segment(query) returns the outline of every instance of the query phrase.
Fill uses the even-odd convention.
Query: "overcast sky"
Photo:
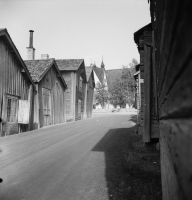
[[[49,58],[62,59],[73,59],[84,58],[86,67],[95,62],[97,66],[100,66],[102,58],[103,58],[106,69],[116,69],[129,64],[134,57],[139,61],[139,56],[136,45],[133,39],[133,33],[150,22],[150,16],[148,0],[0,0],[0,28],[7,28],[8,31],[13,41],[24,60],[27,58],[27,48],[29,45],[29,30],[34,30],[34,40],[33,45],[36,50],[35,53],[35,59],[40,59],[42,54],[49,54]]]

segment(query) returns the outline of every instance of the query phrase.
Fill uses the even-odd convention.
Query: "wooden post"
[[[39,112],[40,112],[39,109],[40,108],[39,101],[39,93],[38,84],[36,84],[36,91],[34,93],[34,110],[33,125],[33,129],[37,129],[35,128],[39,129],[40,127]],[[35,122],[37,125],[38,126],[35,126]]]
[[[2,115],[1,119],[2,117],[1,128],[1,136],[3,136],[3,125],[4,127],[7,121],[7,95],[5,91],[3,94],[3,102],[2,111]]]
[[[93,106],[93,98],[94,92],[94,88],[90,90],[90,101],[89,105],[90,109],[90,118],[92,118]]]
[[[143,138],[143,142],[150,142],[150,94],[151,90],[150,86],[151,66],[151,47],[147,46],[147,44],[144,44],[144,53],[145,51],[144,60],[144,127]]]
[[[87,117],[86,109],[87,103],[87,84],[85,81],[85,85],[84,96],[84,104],[83,115],[83,119],[86,119]]]
[[[67,93],[65,88],[64,95],[64,121],[66,124],[66,97]]]
[[[157,119],[158,121],[158,100],[157,89],[157,85],[156,70],[155,55],[155,42],[154,35],[154,31],[152,31],[152,43],[153,49],[152,56],[152,60],[153,64],[152,62],[153,66],[152,64],[153,68],[153,75],[154,83],[153,81],[154,85],[155,99],[155,108]]]
[[[75,117],[76,107],[76,97],[77,99],[76,94],[76,84],[77,78],[76,77],[76,73],[73,73],[72,76],[72,88],[71,86],[72,92],[72,105],[71,110],[72,108],[72,113],[73,121],[75,121]]]
[[[30,107],[29,110],[29,119],[28,132],[31,128],[31,123],[33,123],[32,116],[32,104],[33,100],[32,102],[33,92],[33,87],[31,84],[29,90],[28,95],[28,99]]]

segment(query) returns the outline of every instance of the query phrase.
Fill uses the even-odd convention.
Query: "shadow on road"
[[[152,200],[158,200],[162,199],[161,192],[160,164],[159,157],[159,153],[155,148],[146,149],[142,144],[140,135],[135,134],[135,126],[129,128],[111,129],[106,134],[97,144],[92,150],[93,151],[105,152],[106,174],[106,178],[108,190],[108,195],[110,200],[137,200],[141,199]],[[134,121],[134,115],[129,121]]]

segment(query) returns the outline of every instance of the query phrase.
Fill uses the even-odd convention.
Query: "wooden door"
[[[42,101],[43,99],[43,112],[44,124],[43,122],[44,126],[52,125],[51,124],[51,100],[50,89],[42,88],[42,92],[43,96]]]
[[[13,95],[11,95],[4,93],[3,102],[3,112],[2,116],[3,120],[3,135],[11,135],[17,133],[18,133],[18,97]]]

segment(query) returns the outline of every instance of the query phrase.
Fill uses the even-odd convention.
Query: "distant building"
[[[94,76],[93,67],[85,67],[86,71],[87,87],[87,99],[86,114],[87,115],[86,118],[92,118],[93,102],[93,98],[95,85]]]
[[[96,88],[99,82],[101,84],[106,87],[105,88],[107,91],[108,89],[106,74],[105,67],[103,60],[102,59],[101,67],[97,67],[96,64],[90,66],[94,67],[93,68],[95,80],[95,86]],[[103,107],[100,104],[96,104],[93,106],[97,109],[101,109],[104,108],[103,109],[107,108],[107,103],[105,103]]]
[[[33,125],[33,129],[42,128],[40,127],[51,125],[62,123],[66,122],[66,100],[65,102],[66,95],[65,90],[66,92],[67,86],[58,68],[54,59],[47,59],[45,60],[31,60],[25,61],[25,63],[36,85],[36,88],[37,92],[35,93],[34,100],[34,110]]]
[[[30,30],[30,38],[28,50],[28,60],[24,61],[29,71],[36,86],[36,91],[34,95],[34,106],[33,125],[33,129],[42,128],[40,127],[51,125],[62,123],[66,122],[66,119],[65,112],[66,114],[65,101],[66,96],[65,91],[67,86],[60,72],[54,59],[48,59],[49,57],[47,54],[43,55],[41,60],[34,60],[35,56],[35,51],[33,45],[33,32],[34,31]]]
[[[123,69],[116,69],[106,70],[102,59],[101,67],[97,67],[94,63],[93,68],[94,72],[95,82],[96,88],[98,83],[104,84],[106,86],[105,88],[107,91],[112,90],[113,84],[115,83],[116,79],[121,79],[122,77]],[[101,108],[103,107],[99,104],[96,104],[94,109],[114,109],[114,106],[108,102],[103,106],[105,107]],[[129,108],[128,104],[126,104],[126,108]],[[117,107],[119,107],[118,105]]]
[[[86,74],[84,60],[82,59],[59,59],[61,60],[56,60],[56,62],[62,75],[65,80],[67,85],[66,102],[66,119],[68,122],[83,119],[85,116],[87,103],[86,102],[87,98],[86,85],[87,80],[86,79]]]

